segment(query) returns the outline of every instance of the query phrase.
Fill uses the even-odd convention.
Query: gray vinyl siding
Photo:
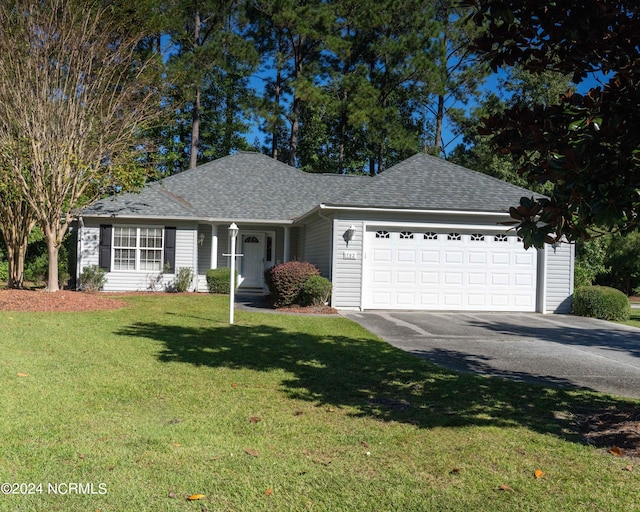
[[[206,273],[211,267],[212,233],[212,226],[207,224],[200,224],[198,227],[198,232],[197,237],[202,239],[202,245],[198,245],[197,252],[197,258],[196,285],[196,291],[203,292],[208,291],[206,280]]]
[[[572,299],[574,283],[574,260],[575,248],[574,244],[563,243],[555,247],[548,245],[545,247],[546,267],[544,276],[545,280],[544,288],[546,292],[545,295],[544,312],[549,313],[570,313],[572,306]]]
[[[311,263],[318,268],[322,276],[331,279],[331,238],[332,224],[330,220],[318,216],[304,226],[303,249],[303,260]]]
[[[79,270],[78,275],[81,273],[82,269],[88,266],[99,264],[99,247],[98,249],[100,230],[99,225],[92,226],[86,225],[79,229],[78,238],[78,246],[79,257],[78,262]]]
[[[305,260],[304,253],[304,226],[298,227],[290,227],[290,260],[303,261]],[[277,231],[281,234],[278,235],[278,254],[280,259],[282,259],[284,255],[284,229],[282,228]]]
[[[347,309],[359,309],[361,305],[362,275],[363,245],[363,222],[359,220],[335,219],[333,223],[333,260],[332,279],[333,283],[332,302],[332,307]],[[344,234],[352,225],[356,227],[354,238],[347,244]],[[345,253],[349,253],[347,258]]]

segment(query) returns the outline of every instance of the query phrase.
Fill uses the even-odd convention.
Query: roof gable
[[[490,176],[421,152],[375,176],[365,185],[343,195],[338,204],[346,206],[438,210],[453,210],[503,212],[518,204],[521,197],[539,196],[533,192]]]

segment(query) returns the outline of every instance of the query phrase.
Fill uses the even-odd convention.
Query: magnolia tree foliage
[[[624,0],[568,0],[545,2],[534,0],[465,0],[465,4],[476,9],[473,19],[479,25],[488,27],[486,33],[475,40],[475,47],[496,71],[501,66],[521,65],[525,70],[536,73],[552,70],[571,75],[577,85],[597,72],[605,84],[584,94],[566,93],[557,105],[514,106],[484,121],[483,133],[492,135],[493,142],[501,151],[514,155],[521,163],[519,171],[531,182],[552,183],[553,189],[549,197],[542,199],[523,198],[521,204],[512,208],[511,213],[527,246],[540,246],[545,242],[565,237],[571,241],[591,237],[593,225],[609,230],[631,231],[638,228],[640,209],[640,13],[635,2]]]
[[[48,291],[58,291],[58,251],[76,209],[109,191],[139,187],[144,183],[145,171],[137,165],[138,152],[142,149],[139,134],[157,114],[156,93],[151,81],[149,62],[141,61],[135,50],[142,35],[141,26],[114,5],[77,0],[10,0],[0,3],[0,154],[2,158],[2,178],[20,198],[19,205],[26,205],[42,228],[49,256]]]

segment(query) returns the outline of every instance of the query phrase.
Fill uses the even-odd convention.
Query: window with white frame
[[[113,234],[113,270],[127,270],[158,271],[162,271],[163,253],[163,228],[155,227],[114,227]]]

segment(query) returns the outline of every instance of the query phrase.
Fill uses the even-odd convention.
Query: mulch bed
[[[90,293],[62,290],[54,293],[50,293],[40,289],[27,289],[23,290],[0,290],[0,311],[49,312],[73,312],[120,309],[126,305],[124,301],[99,293]]]
[[[629,407],[623,410],[613,409],[575,416],[574,421],[577,430],[588,444],[611,451],[615,455],[620,454],[640,462],[640,410],[636,407]]]

